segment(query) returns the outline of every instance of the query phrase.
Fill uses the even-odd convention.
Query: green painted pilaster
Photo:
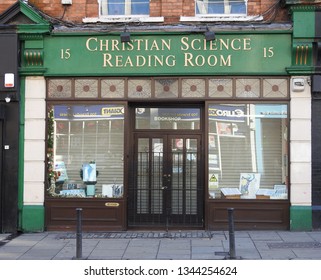
[[[296,6],[292,7],[293,30],[293,38],[297,39],[304,38],[311,38],[311,39],[315,37],[315,7],[313,6],[308,6],[302,5],[300,6]]]
[[[22,226],[21,230],[24,232],[40,232],[44,231],[44,206],[40,205],[33,205],[35,206],[29,205],[24,205],[22,211]]]
[[[292,65],[286,69],[290,75],[312,75],[315,71],[315,47],[314,43],[315,33],[315,19],[316,21],[315,7],[310,5],[295,5],[289,8],[292,15],[293,25],[292,52]]]
[[[296,231],[307,230],[312,230],[312,207],[310,206],[291,206],[290,209],[290,230]]]
[[[21,77],[20,100],[20,123],[19,146],[19,157],[18,190],[18,230],[25,232],[40,232],[44,230],[44,205],[24,205],[23,197],[24,191],[24,148],[25,116],[25,77]]]
[[[19,146],[19,162],[18,185],[18,230],[25,232],[35,232],[44,231],[45,225],[45,210],[44,205],[24,205],[24,160],[25,110],[25,100],[26,76],[43,76],[44,72],[46,71],[43,66],[44,48],[43,40],[44,35],[50,33],[51,28],[50,24],[35,11],[32,7],[20,0],[14,5],[12,7],[4,17],[7,21],[10,21],[11,17],[19,12],[21,14],[30,20],[31,23],[27,24],[18,24],[17,31],[19,35],[19,39],[22,47],[21,52],[21,66],[19,71],[21,84],[20,95],[20,123]]]

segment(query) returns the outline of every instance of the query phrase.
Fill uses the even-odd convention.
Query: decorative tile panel
[[[178,79],[155,79],[155,97],[158,98],[177,98],[178,96]]]
[[[182,79],[182,97],[184,98],[188,98],[205,97],[205,79]]]
[[[209,97],[216,98],[231,98],[233,95],[233,80],[231,79],[209,79]]]
[[[76,79],[75,82],[75,97],[78,98],[97,98],[98,96],[98,80],[94,79]]]
[[[241,98],[259,98],[260,96],[260,79],[236,79],[236,97]]]
[[[123,79],[105,79],[101,80],[101,97],[104,98],[124,98],[125,87],[125,83]]]
[[[279,79],[275,78],[277,79],[264,79],[263,82],[263,97],[266,98],[284,98],[288,96],[288,80],[286,79]]]
[[[246,78],[213,76],[211,77],[198,78],[188,77],[153,77],[139,78],[132,77],[128,78],[118,77],[106,78],[108,77],[86,78],[55,78],[47,80],[47,97],[53,99],[78,98],[106,99],[110,98],[123,99],[131,98],[140,99],[172,99],[179,100],[191,98],[202,100],[211,99],[231,99],[235,98],[254,99],[285,99],[289,98],[289,80],[285,77],[250,77]]]
[[[71,98],[72,94],[72,83],[70,79],[50,79],[48,83],[48,97],[53,98]]]
[[[151,98],[151,80],[149,79],[129,79],[128,82],[128,97],[131,98]]]

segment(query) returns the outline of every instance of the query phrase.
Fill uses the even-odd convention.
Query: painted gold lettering
[[[205,62],[205,60],[204,56],[200,55],[197,55],[195,58],[195,64],[198,66],[204,66]]]
[[[108,64],[110,67],[114,67],[113,66],[110,60],[111,60],[112,57],[111,54],[107,53],[104,53],[103,56],[103,67],[107,67]]]
[[[160,50],[156,40],[153,40],[152,44],[151,45],[150,50],[155,50],[153,49],[157,50]]]
[[[118,48],[119,42],[119,41],[115,39],[113,39],[112,41],[111,39],[112,46],[111,50],[114,51],[116,50],[119,51],[119,46]]]
[[[157,63],[159,63],[159,66],[164,66],[163,65],[163,56],[161,56],[161,59],[157,56],[154,57],[155,61],[155,66],[158,66]]]
[[[97,47],[96,42],[97,44],[97,38],[93,37],[88,39],[87,39],[86,43],[86,47],[88,51],[97,51]]]
[[[144,40],[142,39],[135,39],[135,41],[137,44],[137,51],[140,51],[141,49],[142,44]]]
[[[181,45],[182,43],[181,50],[183,51],[187,51],[189,49],[188,38],[189,37],[182,37],[181,40]]]
[[[208,65],[214,67],[212,66],[216,66],[217,62],[217,57],[214,55],[210,55],[207,60],[208,61]]]
[[[108,40],[100,40],[100,51],[108,51]]]
[[[185,67],[190,66],[194,66],[194,64],[192,62],[193,55],[190,53],[185,53],[184,56],[184,65]]]
[[[235,40],[234,38],[231,42],[231,48],[234,50],[241,50],[241,40],[237,38]]]
[[[244,41],[244,45],[243,49],[246,51],[252,50],[251,49],[251,39],[249,38],[245,38]]]
[[[226,59],[227,60],[224,60],[224,56],[221,55],[221,61],[220,59],[221,63],[220,66],[226,66],[230,67],[231,65],[231,57],[232,59],[231,55],[228,55]]]
[[[141,67],[145,65],[146,63],[146,59],[145,57],[141,55],[137,55],[136,60],[136,65],[137,67]]]
[[[205,65],[212,66],[210,67],[219,66],[231,66],[231,62],[232,56],[228,54],[227,58],[222,55],[217,56],[215,55],[211,55],[207,57],[206,57],[202,55],[193,56],[193,54],[191,53],[185,53],[184,56],[184,66],[186,67],[190,66],[195,67],[195,66],[199,67],[203,67]]]
[[[127,44],[123,44],[124,46],[123,45],[123,50],[127,50],[130,51],[134,50],[134,46],[132,42],[128,42]]]
[[[210,40],[209,50],[217,50],[217,41],[215,40],[211,41]]]
[[[115,58],[115,66],[118,67],[123,67],[123,56],[120,55],[116,55]]]
[[[166,65],[170,67],[172,67],[176,65],[176,60],[174,55],[170,55],[166,57]]]
[[[228,49],[229,51],[229,39],[226,40],[226,42],[222,39],[220,39],[220,50],[224,49],[223,48],[223,45],[227,51]]]
[[[164,39],[161,40],[162,44],[162,50],[168,49],[166,50],[171,50],[171,40],[170,39],[167,41]]]
[[[201,50],[201,44],[200,44],[201,40],[199,39],[195,39],[191,41],[191,48],[194,50]],[[199,45],[197,45],[198,43]]]
[[[133,67],[133,63],[132,62],[131,57],[127,57],[127,58],[124,64],[124,67]]]

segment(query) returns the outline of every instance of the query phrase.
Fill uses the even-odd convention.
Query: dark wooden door
[[[171,133],[134,133],[134,140],[133,164],[129,186],[128,213],[128,226],[135,226],[160,227],[180,227],[184,228],[189,227],[203,227],[203,221],[204,185],[202,181],[201,170],[201,135],[194,134],[194,135]]]

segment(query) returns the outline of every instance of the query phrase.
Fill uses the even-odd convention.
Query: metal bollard
[[[229,251],[229,258],[232,259],[236,259],[235,241],[234,223],[234,219],[233,214],[234,208],[228,208],[228,213],[229,231],[229,244],[230,248]]]
[[[82,208],[76,208],[77,214],[77,225],[76,242],[76,259],[82,259]]]

